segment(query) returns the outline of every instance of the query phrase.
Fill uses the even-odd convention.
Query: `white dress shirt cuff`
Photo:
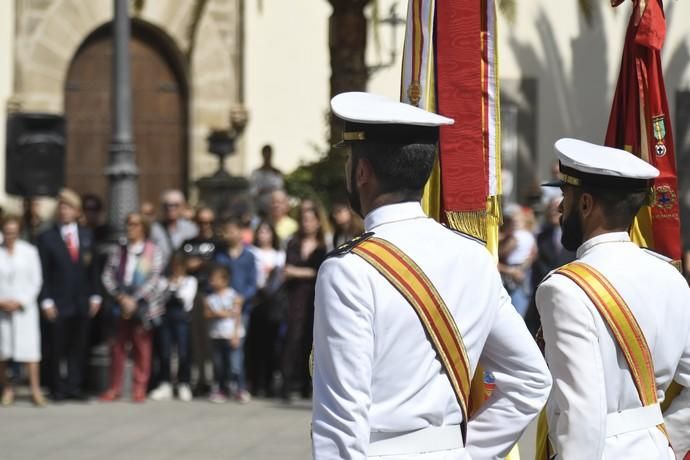
[[[54,303],[53,299],[47,298],[41,302],[41,307],[43,310],[47,310],[55,307],[55,303]]]
[[[102,296],[98,295],[92,295],[91,297],[90,295],[89,301],[91,304],[95,303],[100,305],[102,302]]]

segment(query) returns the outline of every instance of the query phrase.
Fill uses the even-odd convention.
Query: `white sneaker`
[[[235,392],[234,399],[241,404],[246,404],[250,402],[251,400],[251,394],[246,390]]]
[[[227,399],[223,393],[216,389],[211,391],[211,393],[209,397],[209,401],[212,403],[224,403],[228,400]]]
[[[151,392],[149,398],[155,401],[164,401],[172,399],[173,393],[173,389],[171,383],[164,382],[159,385],[156,389]]]
[[[192,401],[193,396],[189,385],[187,384],[182,384],[178,385],[178,397],[181,401],[185,402],[189,402]]]

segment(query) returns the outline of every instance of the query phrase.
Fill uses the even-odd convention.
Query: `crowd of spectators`
[[[561,234],[559,205],[561,201],[560,195],[544,197],[544,201],[537,206],[525,207],[515,204],[510,204],[504,207],[503,224],[499,232],[499,270],[504,285],[516,309],[533,333],[539,328],[539,321],[534,302],[534,293],[539,284],[552,270],[573,260],[576,256],[573,252],[565,249],[561,243]],[[539,211],[540,219],[535,216],[535,207]]]
[[[105,403],[129,396],[133,402],[160,401],[176,398],[185,402],[202,396],[215,403],[231,400],[246,404],[253,396],[280,397],[286,401],[311,395],[308,361],[311,347],[316,274],[330,248],[362,232],[362,223],[345,202],[336,202],[328,214],[315,199],[294,200],[284,191],[281,173],[271,165],[270,146],[263,149],[264,164],[251,176],[251,194],[237,200],[221,215],[207,206],[190,207],[179,189],[164,192],[158,205],[146,202],[126,217],[124,238],[113,242],[103,221],[102,201],[94,195],[80,196],[66,188],[59,194],[53,221],[41,220],[35,200],[25,199],[24,216],[4,215],[0,253],[0,380],[2,405],[13,404],[16,384],[28,379],[33,403],[39,406],[45,405],[44,388],[52,401],[97,399]],[[106,344],[108,352],[107,366],[98,367],[92,353]],[[131,386],[125,380],[127,359],[132,358]]]
[[[123,397],[126,360],[132,356],[131,399],[136,402],[207,397],[211,402],[237,401],[245,404],[254,395],[283,398],[310,397],[309,358],[311,349],[316,275],[329,250],[363,232],[363,224],[345,201],[334,201],[328,214],[314,198],[295,199],[286,194],[282,174],[271,164],[271,147],[262,149],[263,163],[250,177],[251,191],[220,216],[208,206],[190,207],[179,189],[164,192],[158,205],[147,202],[126,218],[126,238],[113,244],[102,221],[103,207],[99,197],[62,190],[52,223],[41,220],[35,200],[25,199],[23,216],[6,215],[3,220],[0,253],[0,380],[2,405],[14,402],[14,384],[22,376],[28,381],[34,404],[45,405],[42,382],[52,400],[83,400],[95,394],[104,403]],[[560,196],[546,196],[537,209],[511,204],[505,206],[499,237],[499,271],[512,303],[534,333],[539,323],[534,305],[534,290],[550,271],[574,259],[574,254],[562,248],[559,220]],[[92,347],[107,343],[110,357],[105,388],[99,388],[96,369],[88,369]]]

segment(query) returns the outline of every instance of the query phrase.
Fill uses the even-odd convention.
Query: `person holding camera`
[[[207,395],[210,390],[210,384],[211,378],[206,373],[207,363],[211,362],[211,346],[208,334],[203,302],[206,294],[210,292],[208,284],[208,274],[210,265],[217,251],[222,245],[215,232],[215,212],[210,207],[202,207],[197,210],[195,221],[199,231],[197,236],[183,242],[181,249],[186,259],[187,274],[195,277],[197,281],[197,294],[191,314],[191,344],[192,374],[196,376],[194,391],[195,395]]]
[[[163,316],[161,326],[158,330],[159,342],[158,358],[160,363],[160,377],[161,381],[157,388],[151,392],[150,399],[157,401],[170,400],[173,395],[171,372],[171,358],[173,343],[176,347],[178,361],[177,372],[177,391],[178,397],[181,401],[188,402],[192,400],[192,392],[190,386],[190,316],[197,290],[197,279],[187,274],[185,254],[179,252],[174,254],[170,262],[170,276],[163,281],[164,287],[164,300],[165,312]]]
[[[209,264],[212,260],[216,251],[222,245],[215,233],[215,212],[210,208],[206,207],[202,207],[197,210],[195,221],[199,231],[195,237],[185,240],[180,248],[185,257],[186,269],[187,273],[194,276],[197,280],[198,284],[199,292],[205,291],[209,291],[208,284],[208,274]]]
[[[121,397],[123,374],[128,345],[132,345],[134,365],[132,397],[133,402],[143,402],[146,398],[146,390],[150,375],[152,346],[151,329],[161,322],[161,316],[164,310],[161,304],[161,273],[163,269],[163,259],[160,251],[150,239],[150,223],[139,213],[129,213],[126,219],[126,241],[110,255],[102,276],[102,281],[105,289],[113,301],[112,312],[117,321],[116,332],[111,345],[110,388],[100,396],[101,401],[112,401]]]

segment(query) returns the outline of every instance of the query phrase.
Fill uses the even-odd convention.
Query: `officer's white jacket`
[[[319,271],[316,288],[314,332],[314,366],[313,453],[315,459],[365,459],[371,432],[404,432],[435,426],[460,424],[463,419],[452,388],[414,310],[396,289],[371,266],[357,255],[350,253],[327,259]],[[365,217],[365,229],[395,244],[420,266],[433,283],[453,314],[466,347],[473,372],[479,361],[496,376],[496,390],[491,400],[469,423],[467,452],[443,456],[448,459],[468,458],[487,459],[504,457],[545,402],[551,385],[550,375],[540,352],[502,286],[494,260],[481,244],[447,229],[425,216],[419,203],[404,203],[377,208]]]
[[[672,458],[663,435],[656,427],[607,438],[607,414],[640,407],[641,403],[625,359],[595,306],[574,282],[562,275],[551,275],[538,287],[536,298],[545,340],[545,355],[553,377],[554,385],[547,406],[550,437],[561,460],[627,459],[651,460]],[[690,386],[690,290],[680,273],[665,260],[637,247],[625,233],[608,233],[588,240],[577,250],[577,258],[599,270],[619,292],[628,305],[642,329],[653,356],[659,401],[663,401],[665,391],[674,378],[685,387]],[[686,389],[684,395],[673,403],[667,425],[672,432],[674,446],[678,449],[690,449],[690,405]]]

